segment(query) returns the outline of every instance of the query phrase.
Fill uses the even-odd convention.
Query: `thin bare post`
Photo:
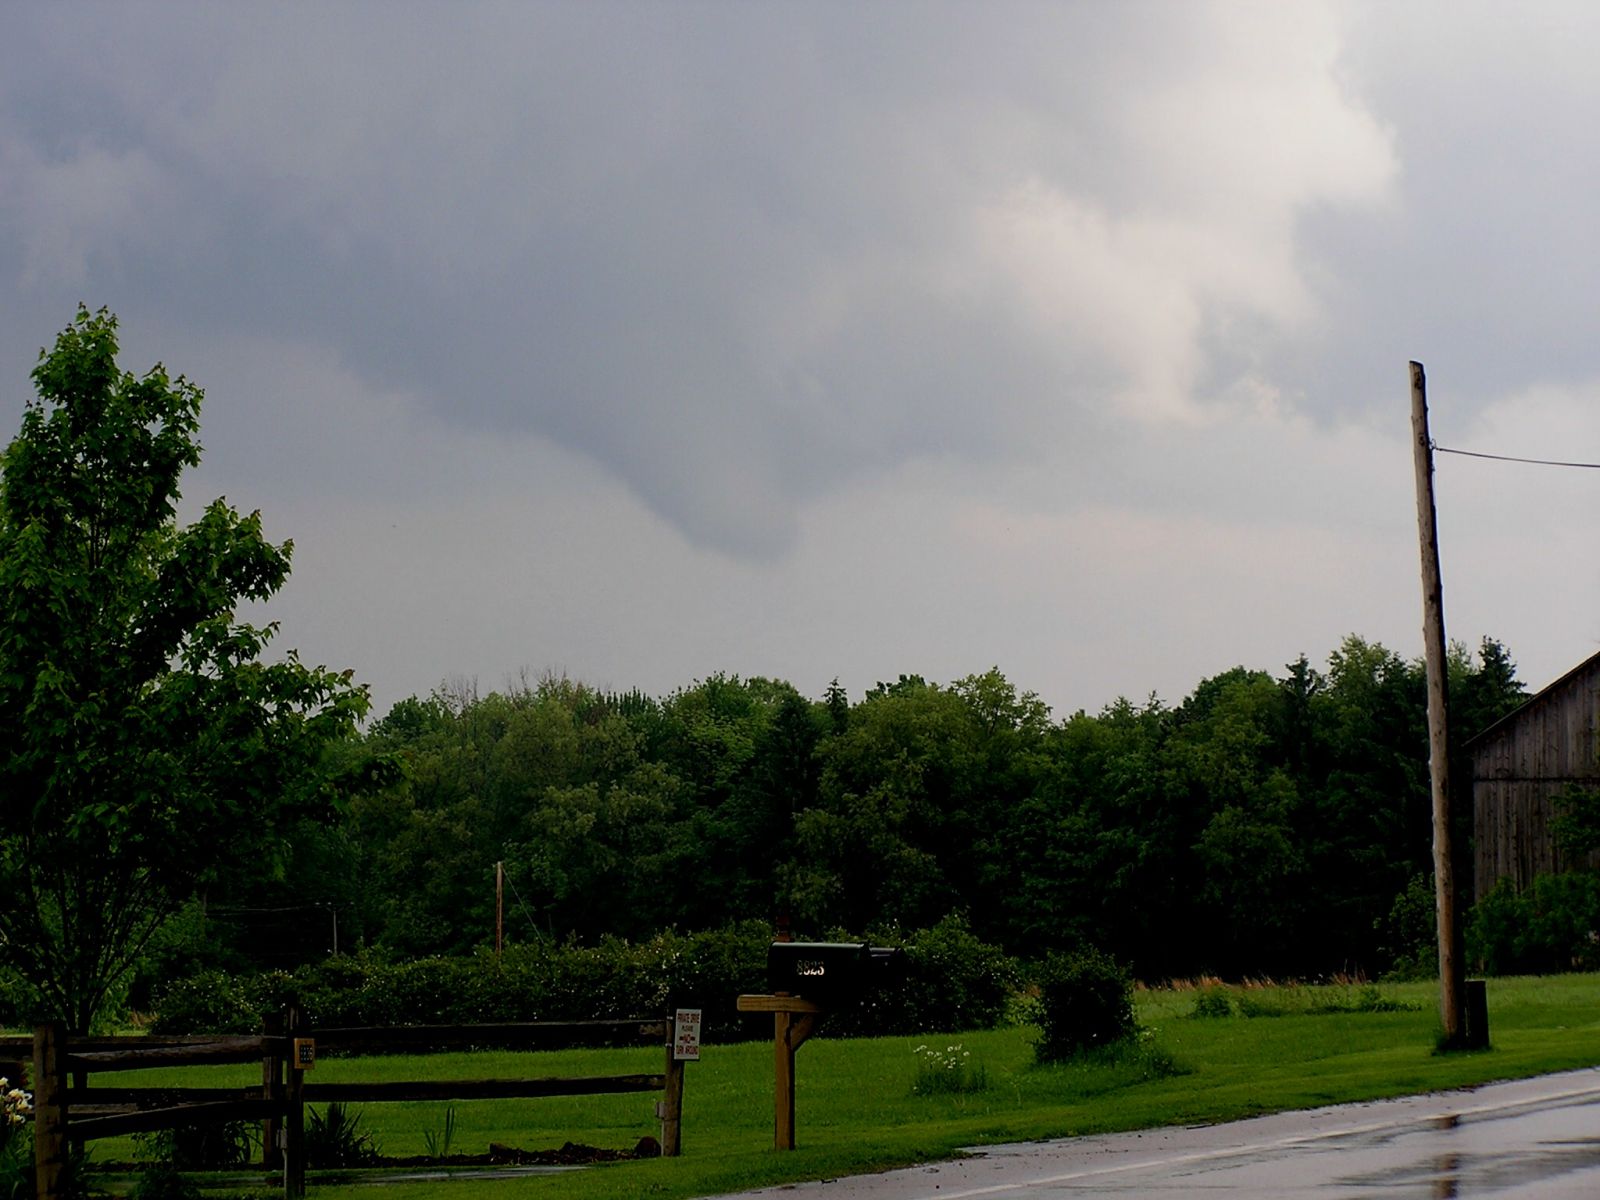
[[[795,1103],[795,1050],[792,1026],[794,1015],[787,1012],[779,1012],[774,1015],[775,1022],[774,1055],[775,1089],[775,1148],[781,1150],[794,1150],[796,1146]]]
[[[285,1200],[299,1200],[306,1192],[305,1128],[304,1113],[304,1072],[296,1064],[294,1058],[294,1040],[301,1029],[301,1014],[297,1004],[291,1004],[286,1011],[284,1022],[288,1057],[286,1072],[287,1107],[284,1120],[285,1134],[283,1159]]]
[[[287,1056],[282,1047],[285,1030],[285,1020],[283,1014],[267,1014],[263,1028],[266,1035],[279,1039],[264,1054],[262,1064],[262,1099],[282,1105],[285,1098],[284,1072]],[[262,1126],[263,1167],[267,1170],[279,1170],[284,1159],[280,1136],[286,1125],[280,1113],[263,1119]]]
[[[1450,814],[1449,738],[1446,648],[1433,483],[1433,451],[1428,422],[1424,365],[1410,362],[1413,441],[1423,599],[1424,632],[1433,822],[1433,842],[1440,983],[1440,1009],[1445,1044],[1454,1048],[1464,1044],[1465,985],[1462,936],[1457,916],[1453,845]]]
[[[670,1036],[666,1045],[666,1062],[664,1095],[661,1105],[661,1156],[666,1157],[678,1157],[681,1153],[681,1120],[685,1062],[676,1057],[676,1047]]]
[[[495,950],[497,959],[501,956],[503,945],[503,906],[504,866],[503,861],[498,861],[495,865],[495,911],[496,915],[495,936]]]

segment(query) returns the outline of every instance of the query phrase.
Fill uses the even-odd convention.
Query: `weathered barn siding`
[[[1600,867],[1600,851],[1577,861],[1557,849],[1551,830],[1558,811],[1554,799],[1570,787],[1600,787],[1600,655],[1595,655],[1530,699],[1527,703],[1476,737],[1467,748],[1471,758],[1474,818],[1475,892],[1480,899],[1500,878],[1510,878],[1519,890],[1539,874],[1561,872],[1584,866]]]

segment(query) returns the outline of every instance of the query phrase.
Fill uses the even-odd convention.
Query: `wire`
[[[1600,463],[1563,461],[1541,459],[1502,455],[1448,448],[1440,446],[1435,443],[1430,443],[1432,449],[1438,453],[1448,454],[1500,461],[1561,467],[1595,469],[1600,469]]]
[[[503,877],[510,887],[514,898],[528,921],[536,936],[542,932],[539,928],[532,915],[510,878],[509,873]]]

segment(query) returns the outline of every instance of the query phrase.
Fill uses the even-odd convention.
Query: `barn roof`
[[[1465,743],[1463,748],[1468,750],[1496,736],[1506,728],[1518,722],[1530,713],[1564,692],[1579,680],[1591,674],[1600,672],[1600,652],[1596,652],[1532,696],[1511,712],[1481,731]]]

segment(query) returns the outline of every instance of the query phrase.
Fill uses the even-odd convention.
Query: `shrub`
[[[262,1025],[262,1010],[257,999],[251,995],[248,978],[219,971],[207,971],[170,985],[156,997],[159,1016],[151,1023],[151,1031],[158,1034],[199,1032],[216,1033],[249,1033],[258,1031]]]
[[[896,971],[878,980],[858,1005],[827,1015],[828,1033],[847,1036],[914,1035],[995,1027],[1004,1020],[1019,987],[1020,970],[1014,959],[973,935],[962,916],[951,914],[929,929],[902,936],[898,931],[878,931],[871,941],[903,949],[904,958]]]
[[[1089,947],[1072,953],[1051,955],[1038,971],[1039,1007],[1039,1035],[1035,1043],[1035,1058],[1041,1062],[1063,1061],[1089,1050],[1115,1045],[1133,1036],[1137,1031],[1132,1002],[1132,982],[1127,970],[1108,955]]]
[[[1405,889],[1396,896],[1387,917],[1375,923],[1375,929],[1383,939],[1378,954],[1385,964],[1384,977],[1396,980],[1420,980],[1438,977],[1438,950],[1435,907],[1436,902],[1433,876],[1419,872],[1410,879]]]
[[[767,991],[766,958],[771,934],[760,921],[685,936],[668,930],[640,943],[612,937],[591,948],[573,943],[539,942],[457,958],[429,958],[392,964],[371,953],[333,958],[298,971],[239,976],[212,970],[169,986],[159,997],[154,1033],[250,1032],[261,1028],[264,1014],[278,1012],[295,997],[309,1026],[373,1025],[621,1018],[664,1014],[679,1006],[704,1010],[703,1039],[713,1042],[771,1037],[771,1017],[735,1011],[738,994]],[[873,991],[859,1007],[829,1014],[828,1031],[836,1035],[912,1034],[993,1026],[1002,1021],[1017,989],[1018,969],[1012,958],[975,937],[960,918],[950,918],[931,929],[885,940],[905,947],[904,970]]]
[[[1192,1015],[1196,1018],[1224,1018],[1232,1016],[1234,1011],[1233,1003],[1229,993],[1222,987],[1208,987],[1197,992]]]
[[[1466,933],[1468,956],[1488,974],[1541,974],[1600,968],[1600,876],[1590,871],[1567,874],[1538,876],[1526,891],[1517,893],[1508,880],[1501,880],[1470,912]]]

